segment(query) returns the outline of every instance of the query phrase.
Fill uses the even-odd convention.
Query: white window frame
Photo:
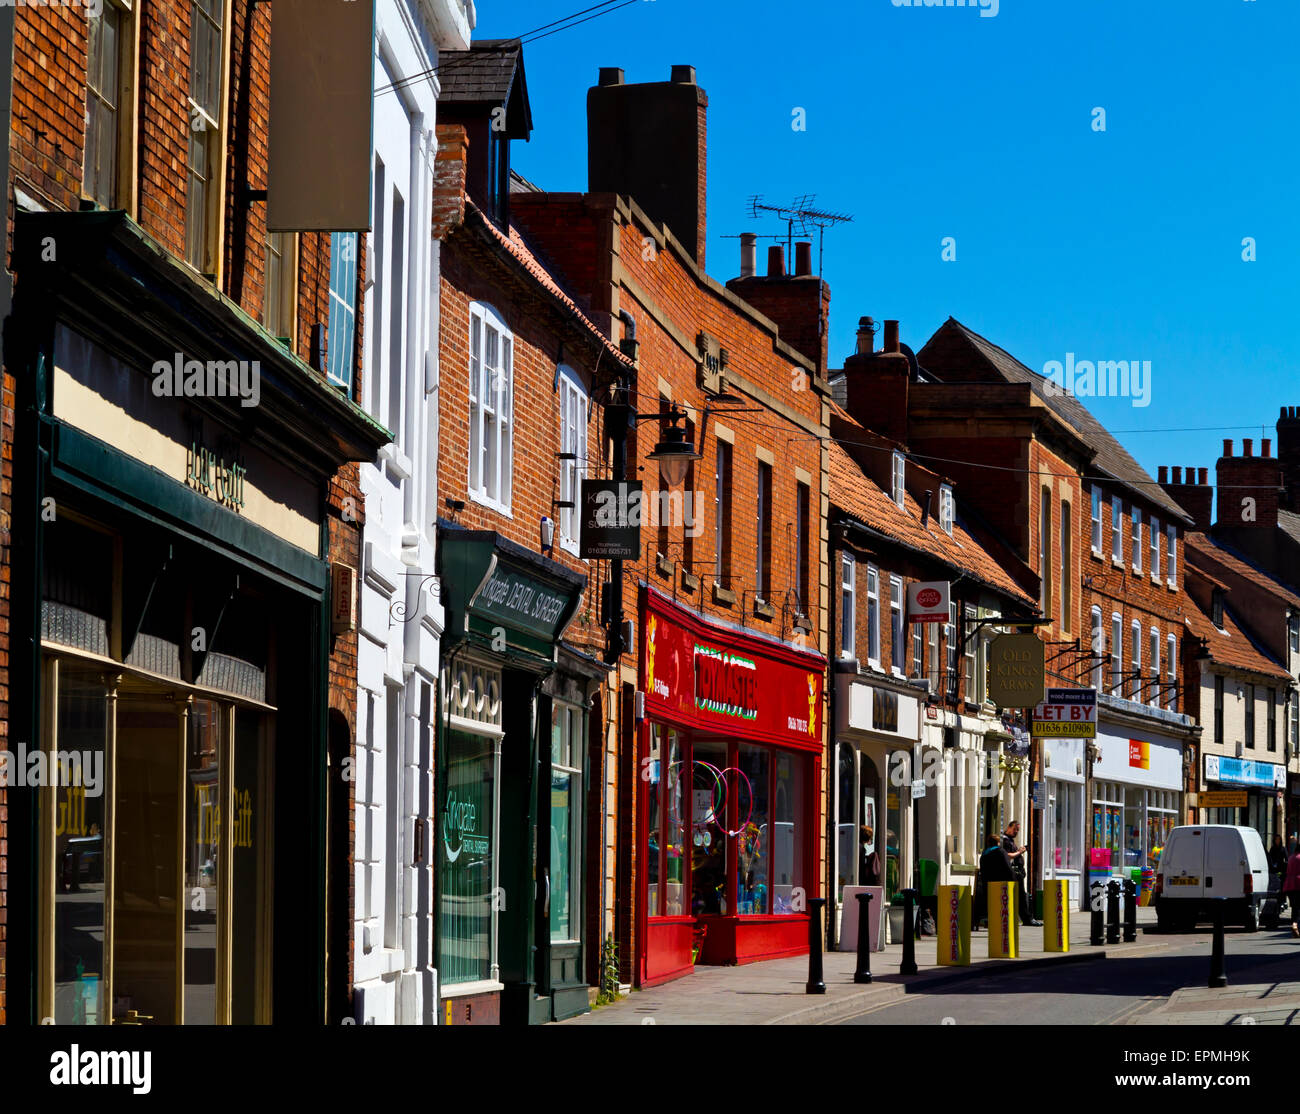
[[[1178,658],[1178,642],[1176,634],[1170,633],[1166,637],[1166,681],[1169,686],[1166,694],[1165,707],[1173,711],[1177,711],[1177,689],[1174,684],[1177,680]]]
[[[1131,670],[1134,674],[1128,698],[1136,702],[1140,700],[1142,681],[1142,648],[1143,634],[1141,622],[1135,619],[1130,622],[1130,647],[1131,659],[1130,664]]]
[[[1118,565],[1122,565],[1124,552],[1123,537],[1123,520],[1124,522],[1122,499],[1117,495],[1113,495],[1111,499],[1112,515],[1112,549],[1111,554],[1112,562]]]
[[[917,623],[911,623],[911,639],[913,676],[919,679],[924,676],[923,670],[924,638],[923,624]]]
[[[1166,584],[1172,590],[1177,591],[1177,527],[1172,524],[1166,524]]]
[[[892,454],[892,477],[891,496],[894,502],[900,509],[904,507],[905,499],[905,457],[895,450]]]
[[[889,577],[890,592],[891,634],[891,663],[894,674],[905,677],[906,659],[906,632],[904,623],[903,584],[901,577],[893,575]]]
[[[506,516],[511,516],[513,449],[513,363],[514,335],[499,312],[487,303],[473,302],[470,307],[469,369],[470,385],[469,423],[470,449],[467,467],[467,491],[472,500]],[[489,483],[487,475],[476,475],[475,466],[485,467],[484,448],[489,435],[494,439],[496,472],[495,483]],[[498,334],[497,365],[491,368],[486,367],[487,335],[490,328]],[[479,351],[474,348],[474,322],[479,324]],[[495,404],[485,408],[483,401],[491,397]]]
[[[1290,752],[1293,759],[1300,750],[1300,692],[1292,692],[1290,696]]]
[[[971,637],[962,648],[962,655],[966,664],[965,672],[966,682],[966,702],[974,704],[983,704],[983,695],[977,681],[977,671],[978,663],[977,652],[981,641],[979,637]],[[964,613],[968,626],[973,630],[976,620],[976,609],[971,605],[966,605]]]
[[[879,572],[875,565],[869,563],[867,567],[868,651],[868,662],[877,669],[881,669],[881,638],[879,588]]]
[[[1131,541],[1130,545],[1133,571],[1137,573],[1142,573],[1142,514],[1139,508],[1134,506],[1131,513]]]
[[[573,367],[563,364],[558,367],[558,400],[560,415],[560,451],[577,459],[560,459],[559,502],[572,502],[574,507],[560,507],[557,515],[556,532],[560,547],[576,557],[579,552],[579,535],[581,483],[586,474],[587,436],[590,408],[589,395]]]
[[[841,551],[840,632],[841,657],[847,659],[856,658],[856,557],[851,552]]]
[[[1293,615],[1288,619],[1288,640],[1289,650],[1291,654],[1300,654],[1300,617]]]
[[[1090,679],[1093,687],[1099,692],[1105,691],[1104,682],[1105,663],[1104,659],[1105,643],[1103,613],[1099,606],[1091,607],[1090,627],[1091,649],[1093,656],[1090,672]]]
[[[1101,488],[1094,484],[1091,489],[1091,548],[1094,555],[1098,557],[1103,557],[1102,494]]]
[[[185,262],[199,274],[212,276],[219,289],[221,285],[224,254],[222,233],[225,207],[226,143],[229,116],[228,77],[231,49],[232,16],[230,0],[217,0],[222,17],[215,105],[206,107],[194,100],[192,85],[194,69],[193,45],[195,20],[200,18],[201,0],[191,0],[191,32],[188,46],[190,82],[187,86],[186,111],[187,129],[185,167]],[[203,213],[197,213],[191,209],[190,168],[190,147],[192,142],[202,145],[208,174],[205,183]],[[191,219],[201,220],[202,259],[191,259],[189,248],[189,231]]]
[[[1113,695],[1122,695],[1123,653],[1123,624],[1122,615],[1112,612],[1111,624],[1110,676],[1107,691]]]
[[[940,486],[940,524],[945,533],[951,536],[953,532],[955,513],[955,506],[952,488],[945,484]]]
[[[939,630],[940,625],[936,620],[927,624],[930,662],[930,677],[933,683],[932,688],[936,696],[941,693],[941,679]]]
[[[949,620],[945,627],[945,693],[958,694],[958,644],[956,632],[959,628],[959,607],[955,601],[950,601]]]
[[[1161,563],[1160,558],[1160,543],[1161,533],[1159,519],[1152,514],[1149,525],[1150,531],[1149,543],[1150,561],[1150,573],[1152,580],[1158,582],[1160,578]]]
[[[1149,666],[1151,677],[1151,690],[1147,703],[1153,707],[1159,705],[1159,687],[1161,676],[1161,646],[1160,633],[1157,627],[1153,626],[1149,628],[1148,637]]]

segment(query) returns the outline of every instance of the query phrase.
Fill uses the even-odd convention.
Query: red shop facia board
[[[691,725],[697,729],[760,740],[809,751],[821,752],[825,659],[820,655],[769,642],[706,621],[649,590],[642,591],[640,674],[648,715]]]

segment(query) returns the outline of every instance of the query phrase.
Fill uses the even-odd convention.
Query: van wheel
[[[1258,916],[1256,908],[1251,904],[1246,911],[1243,923],[1246,932],[1251,933],[1258,931]]]

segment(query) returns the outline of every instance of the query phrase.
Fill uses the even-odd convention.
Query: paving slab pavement
[[[972,934],[972,964],[968,967],[939,966],[936,961],[937,938],[927,936],[916,942],[917,976],[901,977],[902,943],[895,943],[871,954],[872,984],[860,985],[853,982],[857,956],[852,952],[830,952],[824,956],[825,995],[807,995],[808,960],[807,955],[730,967],[697,967],[692,973],[669,983],[637,992],[561,1024],[570,1025],[708,1024],[736,1025],[833,1023],[902,999],[914,988],[1042,965],[1102,960],[1107,954],[1130,955],[1170,947],[1171,938],[1143,937],[1142,928],[1155,922],[1154,909],[1138,909],[1138,941],[1098,947],[1089,945],[1090,913],[1072,913],[1070,924],[1071,952],[1044,953],[1042,927],[1021,927],[1019,960],[987,959],[988,933],[983,931]]]
[[[1300,982],[1295,979],[1297,963],[1294,957],[1277,966],[1277,981],[1257,981],[1247,984],[1217,988],[1194,987],[1177,990],[1164,1005],[1132,1019],[1132,1024],[1147,1025],[1300,1025]]]

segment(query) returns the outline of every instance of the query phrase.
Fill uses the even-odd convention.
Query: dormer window
[[[892,481],[891,494],[894,502],[900,508],[904,507],[905,491],[905,457],[900,453],[895,451],[892,455]]]
[[[953,532],[954,514],[954,502],[952,490],[949,485],[942,485],[940,489],[939,512],[940,524],[945,533],[951,536]]]
[[[1224,605],[1223,590],[1217,587],[1213,589],[1211,605],[1211,619],[1217,629],[1224,630]]]

